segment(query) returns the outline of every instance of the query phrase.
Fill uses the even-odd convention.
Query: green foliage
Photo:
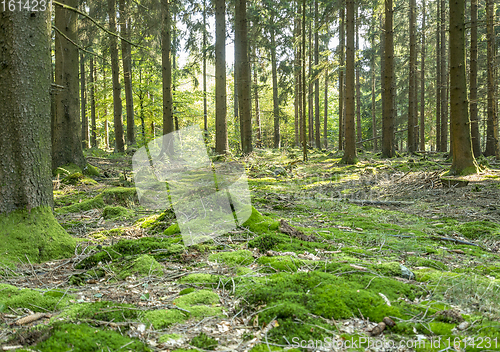
[[[106,206],[103,210],[103,218],[106,219],[114,219],[118,218],[123,219],[131,217],[134,213],[130,210],[121,206]]]
[[[69,305],[69,300],[73,298],[73,296],[68,294],[64,295],[64,292],[56,291],[47,291],[45,293],[29,289],[22,289],[6,284],[0,284],[0,302],[5,308],[9,307],[13,309],[20,308],[27,308],[36,312],[42,312],[51,311],[55,309],[62,309]]]
[[[153,275],[158,276],[163,276],[163,266],[155,260],[151,255],[143,254],[134,259],[129,265],[124,268],[122,263],[117,267],[122,268],[118,274],[118,278],[123,279],[134,274],[134,275],[145,276],[149,276]]]
[[[500,238],[500,225],[496,223],[489,221],[471,221],[459,225],[457,229],[464,237],[474,240],[479,239],[487,239]]]
[[[85,302],[71,305],[60,315],[72,321],[79,321],[83,319],[94,319],[99,321],[116,322],[133,321],[138,319],[142,316],[142,312],[133,305],[129,304],[125,304],[108,301],[102,301],[98,302]]]
[[[240,250],[232,252],[222,252],[211,254],[208,259],[211,261],[223,262],[230,266],[241,265],[247,265],[251,264],[254,260],[253,256],[251,251],[246,250]]]
[[[162,309],[158,310],[148,311],[144,314],[144,321],[149,323],[156,329],[162,329],[167,328],[173,324],[182,322],[187,319],[187,315],[179,310],[173,309]]]
[[[192,346],[197,347],[204,350],[214,350],[218,345],[218,341],[213,338],[209,337],[209,336],[202,332],[200,334],[192,339],[190,343]]]

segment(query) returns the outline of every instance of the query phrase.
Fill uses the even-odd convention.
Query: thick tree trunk
[[[408,152],[412,152],[416,151],[416,144],[415,127],[417,119],[416,118],[416,99],[415,101],[416,93],[416,63],[417,59],[416,44],[416,33],[415,27],[416,23],[415,16],[416,0],[410,0],[409,15],[410,50],[409,63],[409,93],[408,99],[409,103],[408,108]]]
[[[251,100],[251,80],[250,65],[248,51],[247,26],[247,19],[246,0],[236,0],[235,27],[235,43],[239,48],[239,62],[235,63],[237,69],[238,81],[239,110],[240,114],[240,123],[241,143],[243,155],[251,153],[253,149],[252,142]]]
[[[385,0],[385,27],[384,64],[384,99],[385,101],[383,115],[382,142],[382,154],[384,157],[391,158],[395,156],[394,143],[394,63],[393,26],[393,4],[392,0]]]
[[[135,133],[134,107],[133,104],[132,79],[131,45],[124,40],[121,40],[122,59],[124,80],[124,87],[126,100],[127,126],[127,144],[128,146],[136,144]],[[120,16],[120,28],[121,36],[126,39],[130,39],[131,22],[125,0],[119,0]]]
[[[345,9],[343,5],[344,0],[341,0],[340,10],[339,27],[340,36],[339,51],[340,70],[339,75],[339,114],[339,118],[338,149],[343,151],[344,147],[344,99],[345,85],[344,81],[345,63],[345,25],[344,27],[345,19]]]
[[[91,87],[90,88],[90,93],[91,115],[91,148],[97,148],[96,127],[96,105],[95,94],[96,90],[95,83],[97,75],[97,68],[94,64],[94,57],[92,56],[90,60],[90,74],[89,79]]]
[[[82,148],[86,150],[89,146],[89,131],[88,116],[86,113],[86,98],[87,100],[86,92],[86,88],[85,65],[85,56],[82,51],[80,54],[80,78],[81,84],[80,91],[81,99],[80,97],[81,103],[81,110],[82,132],[81,138],[82,142]]]
[[[174,131],[173,108],[172,77],[171,43],[171,19],[170,0],[163,0],[162,5],[163,28],[162,35],[162,70],[163,92],[163,134],[165,135]]]
[[[319,60],[319,30],[318,7],[318,0],[315,0],[314,4],[315,8],[314,40],[314,60],[315,66],[314,73],[315,77],[314,84],[315,96],[314,94],[315,122],[315,145],[317,148],[321,148],[320,125],[320,86],[318,70]]]
[[[441,146],[440,150],[445,153],[448,149],[448,68],[447,66],[448,58],[446,46],[446,5],[445,7],[446,0],[441,0],[441,42],[440,40],[441,48],[441,90]]]
[[[216,146],[215,152],[221,154],[226,154],[228,150],[228,141],[226,119],[227,110],[226,99],[226,75],[225,44],[225,8],[226,10],[225,0],[214,0],[215,8],[216,32],[215,54],[216,56],[215,70],[216,80]]]
[[[113,118],[115,133],[115,147],[118,152],[124,152],[125,146],[123,131],[122,112],[121,86],[119,72],[119,64],[117,42],[117,38],[114,36],[110,36],[110,46],[109,48],[110,52],[112,72],[113,92],[114,120]],[[115,0],[108,0],[108,13],[110,30],[113,34],[117,32],[116,25],[116,5]]]
[[[471,133],[474,156],[477,157],[481,154],[480,140],[479,125],[477,101],[478,100],[477,93],[477,80],[478,58],[477,26],[477,22],[478,0],[471,0],[471,6],[470,10],[471,16],[471,29],[470,52],[470,74],[469,78],[470,82],[470,109],[471,129]]]
[[[486,146],[484,154],[486,156],[495,156],[497,159],[500,158],[499,145],[498,122],[496,107],[496,93],[495,70],[495,43],[494,20],[494,0],[487,0],[486,5],[487,39],[487,118]]]
[[[55,169],[60,166],[73,163],[83,168],[86,163],[82,150],[81,129],[79,105],[79,65],[78,48],[62,35],[56,32],[55,37],[55,84],[64,88],[58,91],[56,95],[56,111],[52,125],[53,126],[52,137],[52,168]],[[74,42],[78,41],[77,32],[77,19],[78,15],[73,11],[65,9],[60,6],[56,6],[55,11],[55,26],[68,38]],[[78,5],[78,0],[64,0],[63,4],[76,8]]]
[[[356,126],[357,142],[362,141],[362,136],[361,115],[361,98],[360,71],[359,48],[359,30],[360,20],[358,14],[358,8],[356,8],[355,17],[356,44],[355,45],[355,59],[356,91]],[[362,142],[358,147],[363,147]]]
[[[450,14],[450,99],[451,112],[450,117],[452,131],[452,165],[449,173],[459,175],[474,173],[478,172],[478,167],[474,157],[472,146],[470,123],[468,108],[466,78],[465,41],[465,0],[449,0]]]
[[[347,40],[346,51],[346,102],[345,106],[346,110],[346,119],[345,123],[346,127],[345,144],[345,149],[342,161],[347,164],[354,164],[357,162],[355,132],[355,106],[354,102],[355,96],[355,52],[354,54],[355,45],[354,41],[355,35],[355,27],[354,23],[355,15],[355,0],[346,0],[346,10],[347,14],[346,33]]]
[[[421,87],[420,102],[420,150],[425,152],[425,65],[426,45],[425,40],[426,22],[426,12],[425,1],[427,0],[422,0],[422,28],[421,33],[422,37],[421,54],[421,73],[420,71],[421,76],[420,83]]]

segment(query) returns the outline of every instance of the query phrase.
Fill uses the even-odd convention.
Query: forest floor
[[[54,179],[55,214],[58,222],[79,241],[73,257],[38,264],[21,261],[16,267],[0,267],[0,350],[65,351],[165,351],[205,350],[266,352],[295,349],[333,351],[500,351],[500,165],[491,159],[480,158],[484,170],[482,174],[444,181],[441,176],[450,166],[442,153],[417,154],[385,160],[369,152],[362,153],[357,165],[341,165],[341,153],[310,151],[308,162],[302,162],[299,149],[281,151],[259,150],[241,161],[245,163],[253,208],[252,215],[242,226],[212,240],[187,247],[183,244],[172,208],[151,211],[140,205],[133,183],[131,155],[106,153],[98,150],[88,150],[87,161],[100,170],[99,176],[86,177],[76,174]]]

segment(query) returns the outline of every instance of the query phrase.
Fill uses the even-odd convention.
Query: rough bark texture
[[[86,97],[87,99],[86,93],[85,60],[85,56],[82,51],[80,54],[80,78],[81,86],[80,91],[81,99],[80,97],[81,105],[81,110],[82,132],[81,138],[82,144],[82,148],[84,149],[88,148],[89,144],[89,130],[88,117],[86,113]]]
[[[441,26],[440,24],[441,20],[440,15],[440,6],[441,2],[438,0],[436,3],[436,151],[441,151],[441,94],[442,90],[441,75],[441,57],[440,30]]]
[[[305,28],[306,20],[306,0],[302,0],[302,53],[301,57],[302,77],[302,102],[303,106],[302,125],[302,137],[303,157],[303,161],[307,161],[307,146],[306,113],[307,109],[306,88],[306,53],[306,32]]]
[[[247,154],[251,153],[253,149],[252,142],[251,100],[251,82],[250,65],[248,52],[247,25],[247,19],[246,0],[236,0],[235,25],[235,47],[239,46],[238,62],[234,63],[237,69],[236,73],[238,77],[238,100],[240,120],[241,145],[243,154]]]
[[[410,0],[409,15],[410,50],[409,63],[409,92],[408,99],[409,103],[408,108],[408,151],[412,152],[416,151],[415,125],[416,125],[416,93],[416,60],[417,62],[415,23],[416,25],[415,14],[416,0]]]
[[[215,8],[216,32],[215,54],[216,58],[215,68],[216,82],[216,147],[215,151],[220,154],[225,154],[228,150],[228,141],[226,119],[227,110],[226,99],[226,93],[225,42],[225,0],[214,0]]]
[[[79,107],[79,63],[78,48],[64,37],[56,32],[55,37],[55,82],[57,86],[65,87],[58,91],[55,97],[56,103],[56,110],[52,124],[53,128],[52,135],[52,168],[55,169],[60,166],[72,163],[76,164],[82,168],[85,166],[86,162],[82,152],[80,114]],[[55,26],[68,38],[75,42],[78,40],[77,35],[77,19],[78,15],[73,11],[67,10],[60,6],[55,6]],[[77,8],[78,6],[78,0],[66,0],[61,3]]]
[[[486,6],[487,38],[487,123],[485,156],[494,156],[500,159],[499,146],[498,121],[496,111],[496,100],[495,63],[495,44],[494,21],[494,0],[487,0]]]
[[[51,162],[50,157],[51,147],[50,130],[51,122],[50,109],[51,101],[49,91],[51,83],[50,35],[50,12],[5,11],[0,13],[0,70],[0,94],[2,101],[0,105],[0,173],[0,213],[5,214],[16,210],[31,209],[41,206],[52,206]],[[76,100],[78,100],[78,80],[76,75]],[[75,71],[78,75],[78,62]]]
[[[355,45],[354,40],[355,34],[354,17],[355,19],[354,10],[355,12],[354,0],[346,0],[346,20],[346,35],[347,39],[346,52],[346,99],[345,106],[346,110],[345,133],[345,149],[342,161],[347,164],[353,164],[357,162],[355,132],[355,106],[354,102],[355,96],[355,57],[354,53]]]
[[[344,143],[344,97],[345,85],[344,81],[345,61],[345,55],[344,51],[345,43],[345,30],[344,26],[345,20],[345,10],[343,4],[343,0],[341,0],[340,10],[339,29],[340,34],[339,53],[340,60],[339,85],[339,118],[338,149],[343,151]]]
[[[359,48],[359,30],[360,20],[358,14],[358,10],[356,7],[355,18],[355,31],[356,35],[355,50],[355,71],[356,79],[355,77],[356,83],[356,128],[357,142],[362,141],[362,136],[361,113],[361,94],[360,75],[360,71]],[[363,147],[363,143],[359,143],[359,147]]]
[[[207,25],[206,16],[207,18],[206,0],[203,0],[203,49],[202,47],[203,53],[203,73],[202,71],[203,79],[203,99],[204,121],[204,128],[205,138],[209,137],[208,136],[208,118],[207,95]]]
[[[421,49],[421,73],[420,83],[421,87],[420,102],[420,150],[425,152],[425,65],[426,45],[425,41],[426,33],[425,35],[426,27],[426,12],[425,1],[427,0],[422,0],[422,27],[421,34],[422,38]]]
[[[477,22],[478,0],[471,0],[471,5],[470,9],[471,17],[471,28],[470,51],[470,74],[469,78],[470,82],[470,109],[471,129],[471,133],[474,156],[477,157],[481,154],[479,126],[477,100],[477,79],[478,57],[477,27]]]
[[[126,40],[121,40],[122,62],[123,66],[124,86],[126,101],[127,141],[127,145],[133,145],[136,143],[135,132],[134,107],[133,103],[132,80],[131,46]],[[119,0],[120,16],[120,28],[121,36],[126,39],[130,39],[130,34],[131,22],[125,0]]]
[[[318,0],[315,0],[314,4],[315,8],[314,41],[314,60],[315,68],[314,73],[315,77],[314,84],[315,96],[314,94],[315,122],[315,145],[317,148],[321,148],[320,131],[320,86],[318,70],[319,60],[319,35],[318,4]]]
[[[275,38],[274,17],[272,14],[270,31],[271,47],[270,49],[271,53],[272,77],[273,105],[274,131],[274,148],[280,148],[281,146],[280,124],[279,109],[278,85],[277,70],[276,44]]]
[[[163,29],[162,34],[162,69],[163,91],[163,134],[165,135],[174,131],[173,110],[172,79],[171,45],[171,21],[170,0],[164,0],[162,4]]]
[[[394,64],[393,25],[393,4],[392,0],[385,0],[385,22],[384,26],[385,30],[385,42],[384,49],[385,53],[384,58],[384,99],[385,101],[383,115],[382,146],[382,156],[390,158],[395,157],[394,138]]]
[[[96,72],[96,67],[94,64],[94,57],[92,56],[90,60],[90,73],[89,77],[90,87],[90,94],[91,116],[91,134],[90,138],[91,142],[91,148],[97,148],[96,127],[96,106],[95,93],[96,89],[95,84],[95,80],[97,75]]]
[[[256,45],[254,45],[253,48],[254,65],[253,72],[253,79],[254,99],[255,109],[254,107],[255,113],[255,121],[257,129],[256,134],[256,146],[261,148],[261,126],[260,111],[259,100],[258,77],[258,66],[259,62],[256,49]]]
[[[376,110],[376,99],[375,92],[376,88],[375,71],[375,55],[376,51],[375,44],[375,27],[376,21],[375,12],[373,9],[372,15],[371,42],[370,44],[372,49],[371,66],[371,99],[372,127],[373,149],[375,152],[378,148],[377,141]]]
[[[300,44],[298,40],[300,38],[300,34],[299,30],[300,26],[300,18],[298,1],[295,1],[297,11],[297,15],[294,19],[294,30],[293,34],[294,40],[294,138],[296,147],[300,144],[300,138],[299,134],[300,130],[300,114],[299,116],[300,105],[300,48],[299,50]]]
[[[446,5],[445,7],[446,0],[441,0],[441,42],[440,40],[441,48],[441,117],[441,145],[440,150],[444,152],[448,151],[448,66],[447,68],[448,58],[446,46]]]
[[[124,152],[125,146],[123,131],[122,112],[121,85],[120,86],[119,65],[117,39],[115,36],[110,36],[110,46],[109,48],[110,52],[112,73],[113,93],[113,104],[114,118],[113,118],[115,134],[115,147],[118,152]],[[108,12],[110,32],[117,33],[116,24],[116,4],[115,0],[108,0]]]
[[[452,165],[449,173],[459,175],[474,173],[478,171],[478,167],[473,154],[471,138],[471,134],[469,114],[467,97],[466,74],[465,45],[465,26],[464,22],[465,4],[465,0],[449,0],[450,10],[450,107],[451,105],[450,117],[452,132]]]

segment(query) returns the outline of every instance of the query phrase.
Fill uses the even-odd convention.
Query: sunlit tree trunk
[[[96,104],[95,95],[96,89],[95,85],[96,83],[97,71],[96,73],[97,68],[94,64],[94,57],[92,56],[90,60],[90,72],[89,81],[91,86],[90,89],[90,93],[91,115],[91,148],[97,148],[96,125]]]
[[[360,20],[358,14],[358,8],[356,8],[355,17],[355,31],[356,35],[355,50],[355,71],[356,79],[355,77],[356,83],[356,126],[357,140],[358,142],[362,140],[361,112],[361,98],[360,71],[359,48],[359,32]],[[363,148],[363,145],[359,143],[359,147]]]
[[[299,115],[300,103],[300,62],[299,45],[298,38],[300,37],[299,32],[300,23],[299,20],[299,10],[300,6],[298,0],[293,2],[296,6],[297,14],[294,18],[294,28],[293,32],[294,44],[293,46],[294,50],[294,108],[294,142],[297,147],[300,143],[299,133],[300,131],[300,119]]]
[[[302,125],[302,137],[303,157],[303,161],[307,161],[307,138],[306,113],[307,109],[306,88],[306,34],[306,0],[302,0],[302,57],[301,63],[302,71],[302,83],[302,102],[303,106]]]
[[[216,81],[216,147],[215,151],[220,154],[226,154],[228,150],[228,141],[226,119],[227,110],[226,99],[226,76],[225,43],[226,29],[225,22],[225,12],[226,8],[225,4],[225,0],[214,0],[215,9],[216,31],[215,53],[216,57],[215,69]]]
[[[441,37],[440,33],[441,23],[440,25],[441,20],[440,11],[441,1],[437,0],[436,3],[436,67],[436,151],[441,151],[441,107],[442,85],[441,78],[442,80],[441,69]]]
[[[208,136],[208,118],[207,95],[207,17],[206,0],[203,0],[203,74],[203,100],[204,122],[204,130],[205,138],[209,137]]]
[[[253,56],[254,60],[253,77],[254,101],[255,107],[254,106],[255,116],[255,121],[257,129],[256,134],[256,147],[261,147],[262,146],[261,142],[262,138],[261,124],[260,113],[259,94],[258,85],[258,67],[259,61],[258,59],[256,45],[253,45]]]
[[[421,54],[421,73],[420,71],[421,77],[420,82],[421,86],[420,103],[420,150],[425,152],[425,66],[426,44],[425,40],[426,22],[426,12],[425,1],[427,0],[422,0],[422,28],[421,33],[422,37]]]
[[[477,78],[478,56],[477,27],[477,22],[478,0],[471,0],[470,12],[471,14],[471,29],[470,52],[470,74],[469,78],[470,82],[470,109],[471,129],[471,133],[474,156],[477,157],[481,154],[479,127],[477,99],[478,101],[477,92]]]
[[[339,29],[340,36],[339,51],[340,72],[339,73],[339,88],[338,86],[339,94],[339,117],[338,150],[344,150],[344,99],[345,85],[344,81],[345,63],[345,25],[344,27],[345,19],[345,8],[343,4],[345,0],[341,0],[340,8]]]
[[[415,127],[416,121],[416,107],[415,109],[416,101],[415,99],[416,95],[416,61],[417,57],[416,46],[416,42],[415,23],[416,25],[415,14],[416,0],[410,0],[409,15],[410,50],[409,63],[409,92],[408,99],[409,103],[408,108],[408,152],[414,152],[416,149]]]
[[[384,26],[385,30],[384,61],[384,99],[385,101],[383,115],[382,142],[382,155],[385,157],[391,158],[395,156],[394,142],[394,63],[393,26],[393,4],[392,0],[385,0],[385,21]]]
[[[450,117],[452,132],[452,165],[449,173],[459,175],[475,173],[479,170],[473,154],[469,114],[467,97],[466,74],[465,45],[465,0],[449,0],[450,14],[450,96],[450,107],[451,105]]]
[[[162,3],[162,16],[163,20],[162,41],[162,70],[163,92],[163,134],[165,135],[174,131],[173,110],[172,76],[171,44],[171,4],[171,0],[164,0]]]
[[[357,162],[355,132],[355,106],[354,102],[355,98],[355,45],[354,41],[355,37],[355,27],[354,23],[355,15],[355,9],[354,0],[346,0],[346,10],[347,14],[346,33],[347,40],[346,51],[346,102],[345,106],[346,110],[346,122],[345,149],[342,161],[347,164],[354,164]]]
[[[441,0],[441,69],[441,88],[442,86],[441,95],[441,146],[440,150],[444,152],[448,151],[448,69],[447,65],[448,61],[448,55],[446,45],[446,5],[445,7],[446,0]]]
[[[375,71],[375,62],[376,54],[375,56],[376,51],[375,44],[375,28],[376,24],[375,9],[372,12],[372,21],[371,26],[370,41],[371,41],[370,45],[372,49],[371,64],[371,70],[370,68],[371,74],[371,99],[372,129],[373,147],[373,151],[376,151],[378,148],[377,138],[376,113],[376,99],[375,92],[376,88]]]
[[[496,113],[496,93],[495,70],[495,43],[494,20],[494,0],[487,0],[486,5],[487,39],[487,121],[486,144],[484,156],[494,156],[500,159],[499,146],[498,121]]]
[[[136,143],[135,134],[135,128],[134,111],[132,87],[132,71],[131,50],[131,46],[126,40],[121,40],[122,59],[124,80],[124,86],[126,102],[127,126],[127,145],[133,145]],[[119,0],[120,16],[120,31],[122,37],[129,40],[130,38],[131,25],[130,16],[126,7],[126,0]]]
[[[81,83],[80,92],[81,110],[82,132],[81,138],[82,144],[82,149],[87,149],[89,142],[89,131],[88,116],[86,113],[86,98],[87,100],[86,90],[85,55],[84,56],[83,51],[80,55],[80,79]]]
[[[315,8],[314,41],[314,58],[315,68],[313,71],[315,76],[314,85],[314,89],[315,93],[314,96],[314,100],[315,116],[314,114],[315,122],[315,146],[320,149],[321,145],[320,132],[320,86],[318,70],[319,60],[319,33],[318,4],[318,0],[315,0],[314,4]]]

